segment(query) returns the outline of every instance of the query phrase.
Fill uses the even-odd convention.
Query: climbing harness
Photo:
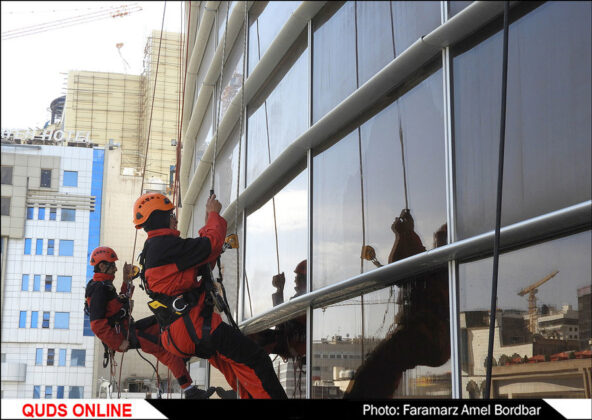
[[[502,80],[500,124],[500,134],[498,164],[498,173],[496,203],[496,214],[495,231],[493,253],[493,267],[489,327],[488,345],[485,388],[483,398],[490,399],[490,392],[494,341],[495,325],[495,318],[497,310],[497,296],[499,255],[502,200],[504,156],[506,116],[507,81],[508,59],[509,17],[509,1],[505,0],[504,4],[503,27],[503,57]]]

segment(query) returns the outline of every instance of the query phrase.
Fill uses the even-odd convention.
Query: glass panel
[[[42,348],[38,348],[36,349],[35,364],[38,365],[43,365],[43,350]]]
[[[31,314],[31,320],[30,327],[33,328],[37,328],[38,326],[38,311],[32,311]]]
[[[591,305],[590,285],[592,281],[591,230],[515,251],[502,254],[499,261],[498,308],[495,330],[493,357],[495,361],[492,371],[492,398],[586,398],[584,380],[578,369],[590,368],[590,343]],[[459,268],[462,384],[461,389],[463,398],[480,398],[485,378],[488,337],[492,258],[461,264]]]
[[[57,279],[57,283],[56,292],[71,292],[72,277],[70,276],[58,276]]]
[[[313,194],[313,262],[312,273],[313,290],[359,274],[361,269],[359,257],[362,243],[362,224],[358,130],[355,130],[329,149],[313,158],[314,175]]]
[[[306,279],[297,284],[294,272],[299,263],[306,259],[307,251],[307,171],[304,171],[275,196],[275,219],[277,223],[277,244],[275,235],[273,199],[247,217],[246,258],[246,272],[249,289],[245,295],[245,317],[248,318],[271,308],[278,302],[274,294],[278,292],[286,301],[306,291]],[[273,277],[280,273],[284,273],[286,289],[290,290],[283,294],[284,284],[277,287],[272,284]],[[294,284],[290,281],[294,277]],[[294,296],[293,289],[297,292]],[[279,257],[276,247],[279,251]]]
[[[295,10],[300,6],[301,1],[269,1],[255,22],[250,22],[249,35],[249,67],[248,74],[250,75],[260,59],[265,53],[282,28]]]
[[[22,279],[21,290],[24,291],[28,291],[29,277],[29,275],[28,274],[24,274],[22,275]]]
[[[77,350],[73,349],[71,352],[71,366],[85,366],[85,362],[86,350]]]
[[[61,213],[61,221],[75,221],[76,210],[74,209],[66,208],[62,208]]]
[[[212,101],[211,96],[200,127],[197,134],[195,147],[192,174],[196,170],[200,160],[205,152],[212,138],[213,132],[213,124],[212,126],[213,114]]]
[[[306,32],[301,37],[287,54],[282,65],[256,98],[252,100],[249,106],[247,170],[247,182],[250,183],[294,141],[300,135],[308,128],[308,93],[306,87],[308,82],[307,55],[303,54],[306,49]]]
[[[1,166],[1,170],[0,179],[1,184],[10,185],[12,185],[13,170],[13,166]]]
[[[50,188],[51,186],[51,169],[41,169],[40,183],[40,187],[45,187]]]
[[[52,284],[53,280],[51,275],[46,275],[45,278],[45,291],[47,292],[51,292],[52,290]]]
[[[34,207],[27,207],[27,220],[33,220],[34,218]]]
[[[52,386],[45,386],[45,399],[51,399],[52,397]]]
[[[355,2],[346,2],[341,8],[338,2],[329,2],[327,12],[321,12],[313,21],[313,109],[313,124],[321,118],[356,89],[356,43],[354,27],[355,23]],[[337,11],[329,10],[339,7]]]
[[[41,275],[34,275],[34,278],[33,291],[40,291],[41,285]]]
[[[45,220],[45,208],[43,207],[39,207],[38,212],[38,220]]]
[[[592,111],[589,93],[592,87],[591,38],[581,34],[590,32],[591,4],[583,2],[563,3],[550,2],[542,5],[511,25],[508,64],[508,92],[502,216],[502,226],[589,200],[592,192],[591,172],[592,136],[590,115]],[[459,240],[493,229],[495,220],[501,74],[502,58],[502,36],[501,31],[468,51],[454,58],[454,94],[457,227]]]
[[[67,398],[74,399],[80,399],[84,397],[84,387],[82,386],[70,386],[69,389],[69,397]]]
[[[42,328],[49,328],[50,316],[50,312],[43,312]]]
[[[25,238],[24,250],[24,254],[27,255],[31,255],[31,245],[32,239],[30,238]]]
[[[93,333],[91,328],[89,315],[85,314],[84,313],[83,324],[83,336],[94,336],[94,333]]]
[[[57,386],[57,391],[56,398],[59,399],[63,399],[64,397],[64,386]]]
[[[36,255],[42,255],[43,253],[43,239],[37,239],[36,242]]]
[[[52,207],[50,207],[49,220],[56,220],[57,210],[56,208]]]
[[[222,84],[223,88],[221,96],[221,108],[219,112],[219,120],[221,122],[228,108],[235,97],[239,92],[242,85],[243,67],[244,39],[244,31],[241,26],[239,33],[230,53],[227,57],[224,67]],[[218,79],[218,89],[219,87],[219,77]],[[231,46],[227,45],[227,49]]]
[[[440,2],[430,1],[392,1],[391,3],[394,26],[395,48],[398,56],[416,41],[436,28],[441,24],[441,19]]]
[[[451,17],[455,15],[461,11],[465,8],[470,4],[473,2],[471,1],[449,1],[449,16]]]
[[[76,187],[78,186],[78,172],[74,171],[64,171],[63,182],[63,186]]]
[[[19,320],[19,328],[26,328],[27,312],[25,311],[20,311]]]
[[[67,349],[59,349],[59,355],[58,366],[66,366]]]
[[[238,163],[239,149],[238,139],[240,130],[239,123],[237,123],[231,133],[217,157],[216,162],[215,185],[215,192],[218,199],[224,207],[236,199],[237,191],[238,174],[237,173],[239,165]],[[243,129],[243,143],[241,151],[241,177],[240,184],[244,186],[244,167],[245,157],[244,134]],[[204,187],[207,185],[208,191],[211,177],[208,177]],[[232,215],[234,220],[235,215]]]
[[[0,204],[1,208],[1,212],[0,210],[1,215],[9,216],[10,214],[11,197],[1,197],[1,202]]]
[[[442,72],[440,69],[360,127],[361,136],[366,245],[373,246],[378,264],[386,264],[410,255],[402,243],[395,249],[396,241],[414,240],[412,233],[406,234],[408,227],[420,237],[416,253],[433,247],[433,235],[441,226],[446,237],[444,225],[446,221],[445,147],[443,117]],[[375,267],[370,261],[364,261],[365,270]],[[409,213],[401,217],[405,208],[409,208]],[[350,196],[352,201],[356,200],[355,196]]]
[[[73,249],[74,241],[72,240],[60,240],[60,244],[59,253],[60,256],[73,256]]]
[[[35,385],[33,391],[33,399],[39,399],[40,397],[41,390],[41,386],[39,385]]]
[[[195,100],[196,100],[202,87],[202,83],[203,83],[209,69],[209,65],[212,61],[214,56],[216,46],[215,45],[215,40],[216,36],[213,28],[211,29],[207,43],[201,63],[197,74],[196,81],[196,85]]]
[[[383,1],[360,1],[355,3],[356,7],[357,27],[357,31],[358,37],[357,41],[359,74],[358,86],[361,86],[388,63],[394,59],[394,52],[392,32],[392,19],[390,7],[390,3]]]
[[[361,298],[356,298],[313,311],[313,334],[311,367],[312,385],[311,396],[315,399],[342,399],[355,370],[361,363],[364,349],[362,337],[362,321]]]
[[[48,349],[47,358],[47,366],[53,366],[54,364],[55,353],[55,349],[51,348]]]
[[[55,315],[55,323],[54,328],[57,329],[69,329],[69,322],[70,314],[66,312],[56,312]]]
[[[48,239],[47,251],[47,255],[54,255],[54,239]]]

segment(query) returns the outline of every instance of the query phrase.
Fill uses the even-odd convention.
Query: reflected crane
[[[518,296],[523,296],[529,294],[528,298],[529,304],[529,328],[530,332],[534,334],[536,331],[537,314],[536,303],[536,295],[539,287],[555,276],[559,271],[557,270],[534,283],[518,292]]]

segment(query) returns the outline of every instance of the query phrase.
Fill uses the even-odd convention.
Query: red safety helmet
[[[106,261],[112,263],[118,260],[118,258],[114,250],[108,247],[101,246],[94,249],[91,255],[90,260],[90,266],[94,266],[103,261]]]
[[[296,274],[305,275],[306,277],[307,271],[307,260],[303,260],[297,265],[294,271]]]
[[[143,227],[142,226],[148,219],[152,212],[157,210],[166,211],[174,209],[173,203],[165,196],[159,193],[146,193],[137,199],[134,205],[133,211],[134,215],[133,222],[137,230]]]

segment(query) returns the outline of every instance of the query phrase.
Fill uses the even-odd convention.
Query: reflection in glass
[[[395,47],[397,56],[399,55],[415,42],[423,36],[428,34],[434,29],[440,25],[441,19],[440,3],[433,1],[392,1],[391,3],[394,26]]]
[[[248,74],[250,75],[260,59],[265,53],[271,44],[294,11],[299,7],[302,2],[298,1],[270,1],[255,21],[250,23],[249,34],[249,53]]]
[[[284,273],[286,289],[283,296],[286,301],[293,296],[292,288],[296,287],[296,281],[292,282],[293,274],[298,264],[307,257],[307,171],[304,171],[279,192],[275,197],[275,216],[273,206],[273,199],[247,217],[247,227],[245,267],[247,278],[247,289],[245,295],[245,318],[249,318],[273,307],[273,295],[277,290],[272,283],[273,277],[278,274]],[[276,240],[276,225],[277,227],[277,243]]]
[[[304,33],[288,53],[278,72],[270,79],[258,96],[251,101],[248,111],[249,116],[248,125],[247,183],[250,183],[290,144],[308,128],[308,93],[306,88],[308,79],[307,56],[304,52],[306,47],[306,33]]]
[[[328,9],[313,19],[313,99],[313,123],[317,121],[355,90],[357,86],[356,65],[355,12],[355,2],[346,2],[342,6],[337,2],[329,2]],[[336,7],[340,8],[334,11]]]
[[[315,399],[333,399],[342,398],[356,370],[361,365],[363,344],[362,335],[362,312],[361,299],[359,297],[323,308],[313,310],[313,319],[312,356],[311,363],[312,389],[311,396]]]
[[[203,117],[202,123],[197,133],[194,149],[194,155],[192,169],[192,175],[195,171],[212,138],[213,132],[213,127],[212,123],[213,119],[212,96],[210,99]]]
[[[500,255],[499,263],[498,308],[496,319],[492,377],[492,398],[585,398],[584,386],[590,387],[579,368],[590,368],[592,352],[590,297],[590,286],[592,282],[591,251],[591,231],[570,236]],[[492,258],[463,264],[459,268],[462,388],[463,397],[481,398],[484,387],[488,337]]]
[[[466,1],[462,0],[464,1],[449,1],[449,17],[451,17],[455,15],[461,11],[473,2],[474,1]]]
[[[238,139],[240,132],[239,121],[235,126],[219,153],[216,159],[215,177],[215,192],[218,199],[222,204],[224,208],[236,199],[237,194],[238,172],[239,164],[238,160],[239,154],[239,148]],[[240,167],[242,173],[244,166],[245,149],[244,144],[244,132],[243,134],[243,143],[241,151],[241,160]],[[244,186],[244,174],[240,174],[240,184]],[[205,184],[209,187],[211,180],[211,176],[206,179]]]
[[[378,263],[385,264],[392,262],[392,250],[394,238],[394,221],[403,209],[408,208],[414,223],[413,227],[427,248],[431,250],[433,233],[446,222],[445,149],[443,118],[442,72],[440,69],[360,127],[361,136],[366,244],[374,248]],[[374,268],[372,264],[365,263],[365,269]]]
[[[360,251],[362,244],[362,216],[358,130],[355,130],[330,148],[313,158],[314,175],[313,194],[313,245],[312,288],[316,289],[351,277],[360,273]]]
[[[590,97],[592,75],[591,38],[581,34],[590,33],[591,7],[589,2],[557,3],[552,2],[544,4],[511,24],[509,33],[508,88],[502,219],[502,225],[507,225],[591,199],[592,183],[591,156],[592,152],[591,105]],[[500,93],[502,66],[502,34],[499,32],[470,50],[454,57],[454,131],[456,170],[457,236],[461,239],[494,229],[497,170],[498,162]]]
[[[232,101],[239,92],[242,86],[243,68],[244,42],[244,30],[242,26],[229,54],[224,65],[222,86],[224,86],[220,97],[219,121],[222,121],[225,114]],[[220,89],[220,81],[218,77],[217,88]],[[227,45],[228,49],[231,45]]]

